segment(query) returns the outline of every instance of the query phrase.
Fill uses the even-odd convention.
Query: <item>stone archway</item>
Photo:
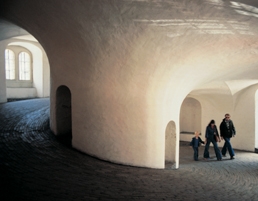
[[[69,88],[65,86],[61,85],[63,86],[58,87],[56,93],[56,123],[57,127],[56,131],[56,135],[64,135],[71,134],[72,130],[71,115],[71,93]]]

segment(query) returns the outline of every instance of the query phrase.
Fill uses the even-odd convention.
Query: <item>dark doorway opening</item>
[[[71,94],[70,89],[66,86],[63,85],[59,87],[58,88],[56,92],[56,128],[57,126],[56,132],[57,138],[63,143],[68,146],[71,146],[72,134],[72,128],[71,107]]]

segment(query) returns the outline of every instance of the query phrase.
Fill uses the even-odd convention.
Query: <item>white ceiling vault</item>
[[[2,19],[0,19],[0,41],[6,39],[19,36],[29,35],[29,33],[20,27],[19,27],[15,25],[14,24]]]
[[[123,0],[120,4],[127,4],[131,9],[123,12],[136,12],[140,7],[141,11],[135,15],[130,14],[135,26],[145,27],[147,30],[152,32],[153,36],[148,33],[149,39],[154,43],[155,47],[162,55],[166,56],[166,60],[159,60],[159,65],[169,66],[169,62],[174,63],[178,62],[181,70],[173,72],[186,79],[195,79],[194,90],[216,88],[221,90],[221,86],[225,83],[232,83],[227,84],[233,93],[256,82],[257,77],[258,33],[258,3],[254,1],[202,0],[192,1],[150,0]],[[18,36],[23,39],[36,41],[37,40],[22,28],[2,19],[0,22],[0,40]],[[111,19],[118,21],[114,24],[119,27],[119,19]],[[173,61],[167,57],[177,57]],[[191,77],[185,76],[186,70]],[[205,4],[205,6],[198,6],[201,4]],[[203,76],[202,80],[197,78]],[[194,73],[198,70],[198,74]]]
[[[135,23],[141,23],[146,25],[154,32],[160,37],[160,33],[169,38],[172,45],[167,44],[170,49],[174,50],[172,54],[176,56],[179,60],[183,57],[184,59],[180,61],[180,73],[177,75],[188,80],[196,80],[193,86],[193,93],[208,93],[210,90],[215,91],[230,90],[232,95],[242,89],[257,83],[258,73],[258,64],[257,60],[258,52],[258,25],[258,2],[254,1],[232,1],[214,0],[181,2],[177,1],[149,1],[136,1],[145,4],[151,4],[155,6],[163,7],[167,4],[173,4],[174,10],[169,14],[165,15],[166,11],[163,12],[163,16],[159,18],[141,17],[133,19]],[[199,7],[204,10],[199,10],[196,6],[196,2],[208,4],[213,7]],[[185,76],[186,73],[191,76]]]

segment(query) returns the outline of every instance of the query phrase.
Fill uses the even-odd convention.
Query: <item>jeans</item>
[[[193,145],[194,155],[194,160],[197,161],[198,159],[198,147],[194,147]]]
[[[221,152],[222,152],[222,155],[226,155],[227,150],[228,150],[231,157],[233,157],[235,155],[234,152],[233,148],[232,147],[230,142],[230,138],[224,138],[225,142]]]
[[[217,144],[217,143],[214,138],[210,139],[208,137],[207,142],[205,146],[204,154],[204,158],[210,158],[209,151],[209,146],[211,142],[213,144],[215,153],[218,160],[221,160],[222,158],[222,156]]]

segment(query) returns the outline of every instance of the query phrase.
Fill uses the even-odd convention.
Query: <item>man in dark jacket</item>
[[[226,153],[228,149],[231,159],[234,159],[235,153],[234,155],[234,151],[230,142],[230,139],[233,135],[233,138],[236,134],[235,128],[233,123],[231,119],[229,114],[225,114],[225,118],[222,121],[220,125],[220,133],[222,141],[224,138],[225,142],[224,145],[221,152],[222,152],[222,154],[225,158],[226,154]]]

